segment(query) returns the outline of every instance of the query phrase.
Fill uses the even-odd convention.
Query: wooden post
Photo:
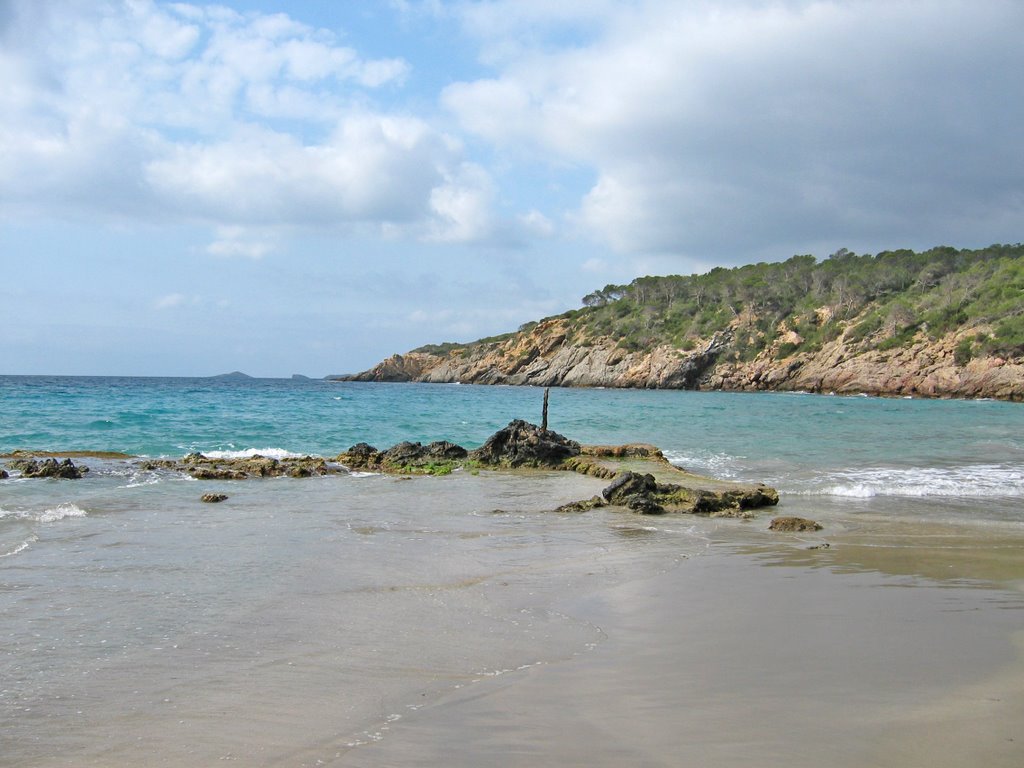
[[[548,425],[548,410],[549,392],[549,388],[545,388],[543,400],[542,418],[541,431],[547,431]]]

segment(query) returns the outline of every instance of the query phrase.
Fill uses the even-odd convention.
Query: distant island
[[[229,373],[225,373],[209,377],[213,379],[228,380],[248,380],[253,378],[253,377],[245,373],[238,371],[234,371]]]
[[[637,278],[627,285],[609,285],[582,298],[582,307],[524,325],[514,332],[470,342],[428,345],[390,358],[361,373],[337,377],[342,380],[759,391],[769,390],[875,394],[893,396],[958,397],[1024,400],[1024,244],[968,250],[942,246],[918,253],[907,249],[860,256],[843,248],[820,262],[812,255],[797,255],[783,262],[714,269],[702,275]]]

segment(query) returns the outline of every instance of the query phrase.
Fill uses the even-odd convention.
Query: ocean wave
[[[67,502],[39,511],[15,510],[7,510],[0,507],[0,519],[5,518],[31,522],[48,523],[56,522],[66,518],[75,518],[87,516],[87,511],[72,503]]]
[[[252,448],[241,450],[200,451],[206,458],[216,459],[228,459],[251,458],[257,456],[274,459],[295,458],[304,456],[305,454],[291,452],[284,449],[267,447],[262,449]]]
[[[803,495],[821,495],[856,498],[868,498],[884,496],[925,498],[930,497],[960,497],[967,498],[1024,497],[1024,470],[1017,466],[987,464],[944,468],[870,468],[830,473],[820,487],[803,491]]]
[[[735,477],[737,473],[736,468],[743,458],[722,453],[698,455],[684,453],[678,451],[666,450],[662,452],[668,461],[675,466],[688,472],[726,479]]]
[[[38,541],[38,537],[33,534],[27,538],[12,545],[8,551],[2,551],[2,546],[0,546],[0,558],[11,557],[16,555],[26,550],[34,543]]]

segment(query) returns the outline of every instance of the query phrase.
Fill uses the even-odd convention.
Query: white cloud
[[[219,6],[169,5],[142,0],[98,4],[74,3],[58,7],[13,0],[0,57],[5,74],[0,89],[0,190],[10,213],[105,214],[114,219],[143,216],[164,222],[198,221],[217,226],[345,227],[356,223],[466,241],[490,228],[467,218],[476,215],[489,219],[483,173],[469,173],[457,142],[417,117],[372,109],[367,91],[402,80],[409,66],[399,58],[368,59],[336,41],[334,34],[298,23],[286,15],[242,14]],[[267,245],[218,236],[210,253],[257,256],[270,250]]]
[[[464,162],[455,173],[448,175],[443,183],[433,188],[430,195],[430,204],[435,219],[428,238],[435,241],[458,243],[471,242],[488,238],[493,232],[495,224],[491,213],[495,192],[492,180],[482,167]]]
[[[571,5],[498,1],[465,5],[466,28],[478,36],[496,70],[492,77],[449,86],[442,101],[467,130],[519,157],[542,150],[552,164],[568,162],[592,168],[597,180],[580,201],[576,217],[579,229],[624,252],[714,252],[740,257],[763,245],[839,238],[881,239],[891,246],[913,240],[1018,238],[1005,219],[1021,221],[1020,189],[1024,183],[1024,136],[1018,127],[1024,114],[1024,52],[1013,32],[1024,27],[1024,5],[1006,0],[915,2],[911,0],[793,0],[783,3],[746,0],[682,3],[671,0],[641,0],[637,2]]]
[[[418,120],[366,114],[345,118],[328,141],[310,146],[289,135],[250,126],[239,128],[229,139],[214,143],[178,144],[163,157],[150,161],[144,170],[147,183],[178,210],[195,217],[237,224],[279,224],[329,226],[355,222],[408,222],[424,216],[433,190],[442,183],[441,168],[450,161],[444,143],[427,125]]]

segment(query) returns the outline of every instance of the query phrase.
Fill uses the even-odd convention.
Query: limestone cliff
[[[583,307],[520,328],[519,332],[468,343],[434,345],[393,357],[350,379],[373,381],[410,381],[553,386],[778,390],[940,397],[986,397],[1024,401],[1024,244],[962,250],[942,246],[920,253],[904,250],[861,256],[842,249],[821,262],[811,255],[688,276],[639,277],[627,285],[609,285],[582,298]]]
[[[961,342],[989,330],[982,327],[964,328],[933,341],[923,335],[898,349],[861,351],[844,333],[815,351],[780,355],[785,336],[750,360],[738,359],[731,328],[716,334],[688,352],[665,343],[643,351],[626,351],[613,338],[574,340],[568,320],[555,317],[497,343],[459,347],[444,353],[413,352],[389,358],[371,369],[346,379],[360,381],[415,381],[422,382],[630,388],[660,388],[741,391],[769,390],[875,394],[897,396],[960,397],[1024,400],[1024,360],[979,356],[958,364],[956,349]]]

